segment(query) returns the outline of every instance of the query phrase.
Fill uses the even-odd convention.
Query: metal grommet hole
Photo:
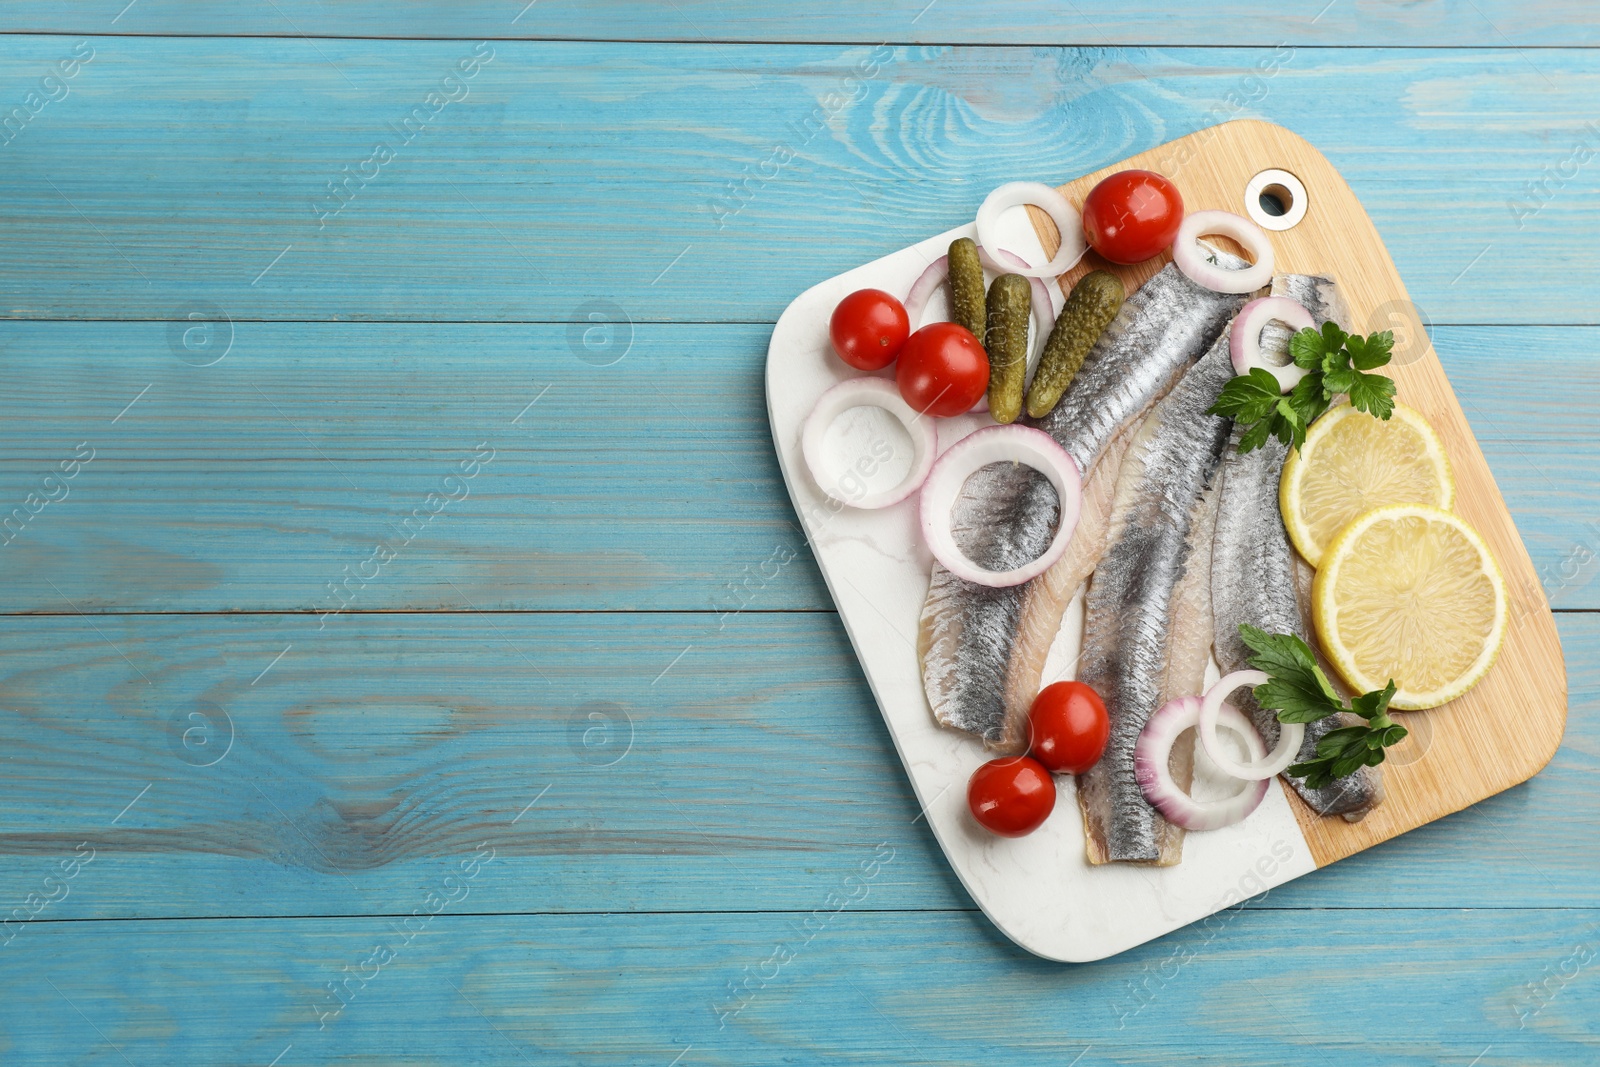
[[[1304,219],[1308,205],[1308,197],[1304,186],[1295,175],[1280,169],[1269,169],[1256,174],[1248,183],[1244,195],[1245,206],[1250,218],[1265,229],[1279,231],[1290,229]]]

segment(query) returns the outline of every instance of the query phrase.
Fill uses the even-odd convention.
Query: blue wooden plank
[[[167,324],[0,322],[0,612],[249,611],[409,610],[830,609],[779,476],[765,412],[761,379],[768,326],[639,324],[621,361],[595,367],[563,325],[236,323],[227,357],[207,367],[193,351],[170,347]],[[1599,608],[1600,514],[1573,502],[1596,500],[1597,432],[1586,414],[1600,399],[1596,329],[1441,327],[1435,341],[1555,605]],[[452,478],[482,443],[495,451],[472,480]],[[81,444],[94,456],[72,479],[44,479],[77,456]],[[789,560],[774,579],[751,579],[773,555]],[[458,495],[425,522],[431,493]],[[371,558],[380,541],[398,557],[383,565]]]
[[[1197,1062],[1262,1067],[1305,1062],[1423,1067],[1591,1064],[1600,1035],[1600,984],[1593,981],[1600,913],[1594,910],[1325,912],[1240,909],[1107,962],[1067,967],[1030,958],[1000,939],[977,913],[864,914],[837,870],[819,879],[807,911],[788,915],[601,915],[505,918],[458,915],[446,879],[469,891],[509,877],[495,860],[469,882],[449,863],[414,886],[415,911],[441,910],[405,928],[399,918],[57,923],[7,947],[7,1062],[56,1063],[351,1065],[779,1064],[1163,1064]],[[870,865],[877,853],[867,844],[856,858]]]
[[[170,341],[164,324],[0,324],[5,389],[0,408],[0,603],[5,611],[198,610],[438,610],[830,607],[780,480],[762,398],[762,359],[768,326],[641,326],[594,365],[591,352],[563,326],[236,324],[214,335],[213,348],[199,357]],[[786,562],[775,579],[746,582],[775,552]],[[231,335],[232,349],[213,366],[190,365],[220,351]]]
[[[0,734],[5,740],[0,796],[0,901],[6,914],[38,891],[57,897],[36,919],[408,913],[419,884],[491,840],[502,876],[471,902],[479,913],[806,909],[875,842],[888,841],[898,858],[870,892],[873,909],[970,908],[929,833],[835,616],[797,613],[741,615],[719,632],[713,618],[672,614],[371,616],[339,619],[320,633],[306,616],[8,618],[0,626]],[[1277,891],[1267,906],[1322,908],[1600,906],[1592,841],[1600,830],[1600,797],[1593,788],[1600,742],[1600,615],[1561,615],[1573,703],[1567,739],[1551,766],[1529,783]],[[95,857],[65,894],[43,881],[82,845]],[[1411,719],[1424,759],[1461,758],[1431,749],[1424,715]]]
[[[1161,0],[1079,0],[1063,8],[1046,8],[1021,0],[995,0],[978,11],[964,5],[898,0],[848,8],[815,2],[733,8],[710,0],[684,0],[663,5],[624,0],[518,2],[411,0],[407,2],[292,0],[223,11],[200,0],[102,0],[65,7],[42,0],[18,0],[6,6],[0,32],[356,36],[416,38],[523,38],[646,41],[879,42],[993,44],[1085,44],[1342,45],[1574,46],[1600,43],[1590,11],[1580,0],[1478,0],[1463,7],[1447,4],[1379,5],[1300,0],[1267,9],[1237,0],[1220,0],[1198,9]]]
[[[1103,49],[495,42],[484,66],[466,41],[93,38],[94,58],[6,144],[0,203],[9,252],[0,264],[0,312],[14,317],[181,318],[200,301],[243,319],[573,320],[591,299],[609,300],[633,320],[770,321],[809,284],[971,218],[984,193],[1002,181],[1025,177],[1065,180],[1222,119],[1249,114],[1285,123],[1325,150],[1366,203],[1419,303],[1436,322],[1589,322],[1600,293],[1600,252],[1590,238],[1588,202],[1595,190],[1593,94],[1600,58],[1593,50]],[[9,37],[0,100],[21,104],[74,48],[72,37]]]

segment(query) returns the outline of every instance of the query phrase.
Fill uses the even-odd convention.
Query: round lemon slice
[[[1478,533],[1455,514],[1426,505],[1402,504],[1375,509],[1357,517],[1331,540],[1312,586],[1315,621],[1323,649],[1344,679],[1359,694],[1381,689],[1392,679],[1398,688],[1390,706],[1405,711],[1439,706],[1465,693],[1489,671],[1501,646],[1507,623],[1507,595],[1497,565]]]
[[[1302,448],[1287,458],[1280,483],[1280,508],[1289,536],[1306,561],[1318,567],[1328,544],[1355,517],[1374,508],[1399,503],[1421,503],[1448,510],[1453,503],[1454,485],[1449,464],[1438,436],[1417,411],[1396,403],[1391,419],[1381,420],[1345,404],[1333,408],[1311,425]]]

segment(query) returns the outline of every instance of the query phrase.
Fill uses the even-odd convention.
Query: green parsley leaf
[[[1343,707],[1317,662],[1309,645],[1293,634],[1272,635],[1244,624],[1240,629],[1242,640],[1256,655],[1249,659],[1250,666],[1274,676],[1268,681],[1256,687],[1254,693],[1261,707],[1279,712],[1279,722],[1314,722]]]
[[[1320,380],[1314,375],[1307,375],[1300,380],[1289,394],[1290,401],[1300,413],[1307,426],[1327,411],[1331,401],[1323,393]]]
[[[1242,453],[1247,453],[1265,445],[1272,435],[1273,423],[1266,420],[1257,422],[1241,436],[1238,450]]]
[[[1289,343],[1289,352],[1296,366],[1309,370],[1320,370],[1327,352],[1322,334],[1312,328],[1303,328],[1291,337]]]
[[[1331,730],[1316,744],[1316,758],[1292,765],[1285,773],[1305,779],[1309,788],[1318,789],[1365,766],[1375,766],[1384,761],[1384,750],[1404,739],[1408,732],[1389,718],[1386,712],[1396,689],[1392,679],[1384,689],[1358,696],[1346,707],[1322,671],[1310,646],[1294,634],[1272,634],[1248,625],[1238,627],[1242,641],[1255,654],[1248,660],[1251,666],[1270,675],[1268,681],[1256,687],[1253,693],[1261,707],[1275,711],[1281,723],[1314,723],[1329,716],[1348,712],[1367,721]]]
[[[1352,405],[1358,409],[1381,419],[1388,420],[1393,412],[1396,387],[1392,379],[1384,376],[1351,371],[1355,379],[1343,390],[1349,394]]]
[[[1351,364],[1359,371],[1369,371],[1390,363],[1394,339],[1392,331],[1383,331],[1364,338],[1353,336],[1346,339],[1345,346],[1349,353]]]
[[[1340,366],[1335,361],[1337,357],[1329,357],[1329,365],[1324,371],[1321,377],[1321,387],[1325,394],[1336,395],[1349,392],[1360,374],[1347,366]]]
[[[1274,437],[1293,450],[1302,447],[1309,425],[1327,411],[1335,397],[1346,394],[1357,409],[1382,419],[1390,418],[1393,410],[1394,382],[1385,376],[1365,372],[1390,362],[1394,335],[1387,331],[1366,336],[1350,335],[1330,320],[1320,330],[1305,328],[1290,336],[1289,352],[1294,364],[1307,372],[1287,395],[1282,395],[1274,375],[1259,367],[1229,381],[1209,413],[1234,419],[1245,431],[1240,438],[1239,451],[1250,452]]]
[[[1249,374],[1236,376],[1227,382],[1217,400],[1208,410],[1210,414],[1232,418],[1243,423],[1255,423],[1266,417],[1275,410],[1280,398],[1280,388],[1275,376],[1261,368],[1252,368]]]
[[[1391,679],[1384,690],[1371,692],[1353,699],[1351,711],[1370,721],[1380,716],[1385,716],[1390,702],[1396,690],[1395,684]]]

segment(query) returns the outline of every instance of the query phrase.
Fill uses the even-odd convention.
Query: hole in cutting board
[[[1280,217],[1286,215],[1294,201],[1292,192],[1281,185],[1273,184],[1264,188],[1258,196],[1258,204],[1269,216]]]
[[[1243,195],[1244,205],[1250,218],[1265,229],[1273,231],[1284,231],[1296,225],[1305,217],[1308,207],[1308,195],[1302,182],[1290,172],[1274,168],[1259,172],[1248,182]]]

